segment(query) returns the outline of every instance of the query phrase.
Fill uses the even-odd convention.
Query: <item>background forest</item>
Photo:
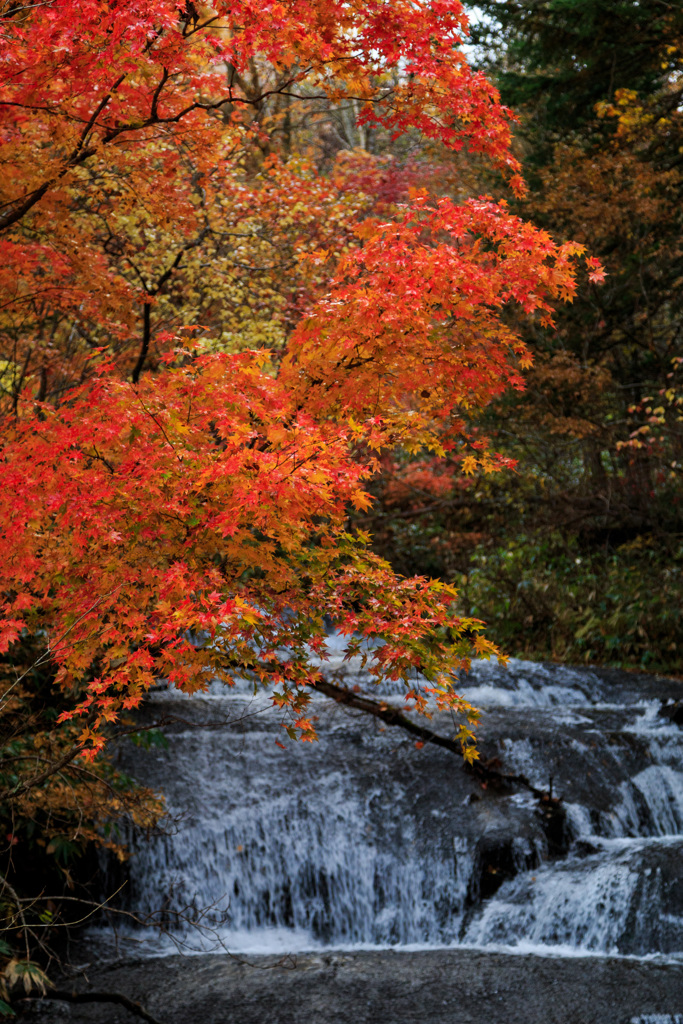
[[[597,288],[584,280],[573,303],[560,311],[557,331],[522,323],[524,337],[535,356],[524,393],[509,392],[476,420],[477,427],[518,464],[514,472],[463,479],[445,464],[410,458],[388,460],[378,492],[380,506],[361,522],[373,531],[376,546],[404,572],[425,571],[463,584],[463,608],[488,622],[488,634],[513,654],[578,663],[599,663],[677,673],[683,664],[680,595],[682,591],[683,293],[681,222],[683,215],[683,134],[681,58],[683,15],[680,4],[567,0],[481,3],[472,30],[478,59],[520,118],[515,141],[531,188],[528,198],[512,206],[556,237],[584,242],[608,270],[607,282]]]
[[[238,605],[234,642],[244,667],[261,607],[269,607],[268,572],[283,585],[278,613],[296,603],[324,635],[323,613],[350,607],[349,623],[370,632],[371,615],[396,626],[395,593],[410,600],[413,623],[441,613],[436,601],[456,587],[461,631],[450,634],[447,618],[438,619],[439,643],[420,637],[405,664],[440,665],[450,644],[457,667],[497,646],[510,655],[677,673],[683,668],[680,595],[683,589],[683,7],[658,0],[481,0],[473,10],[471,56],[516,114],[512,149],[529,187],[524,195],[515,174],[501,183],[503,130],[496,120],[485,143],[463,115],[468,146],[454,146],[448,133],[429,132],[409,102],[399,108],[400,135],[390,118],[362,116],[362,91],[351,88],[340,69],[321,84],[296,79],[299,70],[252,59],[227,65],[227,89],[234,100],[196,104],[209,111],[220,146],[192,122],[159,147],[157,137],[123,145],[101,160],[99,150],[140,123],[111,120],[89,156],[74,148],[68,186],[47,195],[47,214],[13,227],[17,200],[4,202],[3,226],[14,229],[21,269],[7,260],[0,266],[0,287],[9,298],[0,312],[0,401],[3,415],[20,419],[29,389],[40,422],[64,395],[99,380],[92,367],[106,356],[108,368],[142,388],[146,379],[166,380],[171,365],[190,375],[191,359],[227,356],[242,371],[230,399],[240,410],[234,479],[246,481],[258,454],[271,452],[283,441],[267,417],[284,402],[275,382],[309,374],[281,416],[290,425],[305,405],[336,401],[338,381],[300,327],[362,252],[375,254],[373,285],[380,289],[383,257],[370,243],[378,223],[400,221],[402,204],[505,194],[503,210],[549,233],[553,247],[570,240],[586,247],[573,300],[554,313],[554,326],[543,315],[557,299],[573,299],[568,261],[558,247],[547,257],[555,262],[545,278],[530,256],[516,270],[521,300],[502,311],[502,327],[488,328],[502,346],[517,332],[523,343],[503,367],[482,343],[483,383],[465,361],[449,365],[458,393],[458,430],[467,443],[439,434],[429,417],[438,419],[442,393],[428,379],[417,380],[420,421],[400,409],[390,427],[405,443],[384,443],[379,473],[366,483],[374,435],[355,428],[331,441],[327,423],[308,425],[318,473],[293,482],[287,500],[304,508],[287,524],[263,519],[256,538],[239,534],[240,585],[249,588],[251,605]],[[133,602],[118,647],[90,644],[86,654],[57,668],[40,628],[13,637],[3,658],[3,910],[10,940],[2,946],[6,999],[14,985],[39,986],[44,982],[36,961],[50,959],[57,927],[97,905],[95,846],[125,857],[119,823],[154,828],[164,810],[157,794],[138,788],[103,756],[86,764],[76,756],[102,737],[130,735],[143,746],[159,739],[124,714],[137,706],[153,675],[182,675],[161,624],[146,648],[149,621]],[[176,451],[168,464],[150,458],[149,478],[161,495],[167,481],[183,484],[194,439],[172,391],[160,393],[153,416],[172,414]],[[283,704],[294,712],[288,735],[313,735],[297,688],[308,683],[301,656],[312,636],[281,622],[267,641],[295,651],[293,679],[285,680]],[[326,573],[339,570],[322,541],[313,554],[301,538],[315,534],[324,516],[332,516],[334,541],[372,578],[372,601],[345,565],[338,591],[322,609]],[[97,396],[129,446],[146,441],[143,421],[105,383]],[[496,247],[528,236],[495,234],[486,215],[470,229],[483,237],[468,257],[479,273]],[[168,541],[191,546],[202,511],[190,486],[173,514],[184,531]],[[109,719],[103,665],[116,673],[134,648],[138,660]],[[207,403],[202,436],[229,443],[207,397],[218,376],[190,396]],[[182,623],[197,632],[229,617],[223,598]],[[8,178],[37,175],[35,153],[11,155]],[[347,390],[371,393],[362,363],[344,363]],[[67,129],[46,147],[50,175],[73,143]],[[198,572],[226,571],[218,552],[193,547]],[[188,2],[182,12],[183,39],[197,30],[203,7]],[[71,433],[39,457],[66,460],[74,447]],[[450,299],[445,275],[427,313],[437,318]],[[330,468],[326,453],[341,439],[354,456]],[[98,722],[70,717],[74,693],[89,716],[97,692]],[[165,580],[168,619],[185,582]],[[417,573],[435,581],[428,595],[400,581]],[[149,538],[138,530],[128,552],[142,563]],[[402,95],[400,64],[387,74],[382,87]],[[216,653],[190,651],[198,679]],[[473,718],[465,702],[461,738],[467,750]],[[90,420],[76,416],[67,426],[87,439]],[[453,223],[428,222],[436,245]],[[279,668],[248,663],[266,683]],[[154,113],[167,78],[155,89],[145,83]],[[93,448],[106,482],[111,456]],[[253,506],[268,502],[257,489],[248,492]],[[60,516],[67,502],[56,495],[51,513]],[[117,522],[113,518],[107,544],[117,545]],[[123,493],[122,504],[139,500],[134,487]],[[65,616],[62,642],[75,626]]]

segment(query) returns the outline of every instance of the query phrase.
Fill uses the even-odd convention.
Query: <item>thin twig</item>
[[[2,695],[4,703],[0,703],[0,713],[7,704],[6,698],[13,688],[19,684],[30,672],[52,658],[62,642],[82,620],[92,612],[103,601],[110,597],[123,587],[126,583],[122,583],[106,594],[97,599],[90,607],[83,612],[61,636],[56,641],[51,647],[48,636],[48,644],[47,648],[8,688]]]

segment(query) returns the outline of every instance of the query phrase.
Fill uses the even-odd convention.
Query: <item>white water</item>
[[[603,841],[601,852],[578,862],[569,859],[561,864],[546,864],[532,874],[528,872],[503,886],[468,929],[465,938],[474,945],[487,946],[495,943],[514,946],[521,941],[539,946],[566,946],[582,952],[646,953],[654,943],[656,952],[675,953],[683,950],[683,915],[666,913],[665,883],[657,856],[662,853],[679,858],[683,850],[683,840],[669,838],[662,844],[643,841],[615,845]]]
[[[182,814],[175,833],[136,844],[127,907],[142,918],[166,907],[165,928],[175,939],[205,950],[218,941],[233,952],[278,952],[322,948],[432,947],[458,944],[490,948],[646,956],[683,954],[683,907],[676,867],[683,849],[683,732],[658,717],[652,692],[634,696],[632,679],[625,695],[592,673],[512,661],[509,673],[487,663],[475,664],[465,695],[485,710],[490,747],[507,771],[524,773],[540,788],[555,776],[555,791],[565,795],[574,844],[566,858],[550,861],[533,796],[525,791],[505,796],[491,794],[465,775],[454,755],[428,746],[419,752],[397,729],[384,731],[318,699],[320,743],[275,746],[282,734],[278,717],[260,697],[249,702],[244,685],[226,695],[215,689],[206,709],[234,720],[221,727],[173,730],[170,751],[137,757],[143,780],[166,790],[171,810]],[[150,952],[171,947],[128,930]],[[486,863],[491,849],[508,851],[502,867]],[[505,879],[495,892],[480,888],[500,870]],[[187,924],[201,917],[205,932]],[[163,695],[157,705],[178,708]]]

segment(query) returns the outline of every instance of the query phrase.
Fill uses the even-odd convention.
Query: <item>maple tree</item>
[[[62,686],[86,685],[84,708],[99,708],[83,739],[97,748],[96,722],[114,715],[120,702],[133,707],[156,672],[197,687],[222,640],[235,666],[252,665],[255,635],[272,655],[288,636],[299,656],[263,675],[313,681],[300,645],[317,635],[300,621],[322,611],[316,578],[344,581],[350,595],[387,569],[370,565],[354,574],[341,556],[345,507],[367,501],[360,482],[373,468],[372,452],[399,441],[442,448],[445,436],[434,425],[450,417],[449,436],[461,435],[460,408],[482,404],[509,384],[518,386],[526,349],[498,314],[508,301],[549,317],[552,301],[574,292],[573,264],[581,246],[561,246],[487,198],[460,205],[418,194],[392,221],[361,220],[354,231],[360,242],[335,262],[324,298],[311,302],[292,332],[275,373],[268,356],[203,354],[162,335],[164,370],[142,378],[158,286],[146,264],[161,263],[153,239],[160,226],[190,238],[176,252],[197,248],[196,233],[215,234],[218,182],[228,186],[241,139],[261,130],[240,113],[306,83],[333,99],[349,95],[362,102],[361,120],[417,129],[447,146],[481,152],[515,177],[518,165],[509,151],[509,116],[484,78],[470,70],[458,49],[467,23],[459,4],[399,5],[366,4],[357,11],[329,3],[179,9],[174,3],[96,5],[79,7],[76,34],[72,6],[54,0],[39,17],[22,8],[9,8],[3,43],[8,66],[3,113],[4,177],[3,247],[13,347],[5,372],[19,374],[4,440],[6,580],[5,646],[44,622],[69,640],[53,650]],[[144,308],[145,332],[134,366],[87,352],[76,381],[60,367],[59,331],[89,320],[115,338],[127,336],[135,301]],[[397,648],[378,611],[364,621],[347,611],[348,595],[331,593],[326,603],[344,627],[385,635],[379,663],[420,666],[427,656]],[[398,581],[385,584],[424,595],[406,623],[421,641],[434,585]],[[32,315],[55,325],[50,340],[21,336]],[[53,359],[61,397],[47,405],[46,360]],[[256,63],[262,70],[259,96],[245,85],[243,71]],[[439,595],[430,614],[443,626],[448,604]],[[300,560],[310,563],[308,595],[299,582]],[[210,632],[212,647],[188,639],[188,632]],[[255,201],[278,205],[278,195],[262,188]],[[493,461],[473,447],[471,465]],[[329,258],[317,248],[307,256],[314,265]],[[166,187],[174,198],[172,215],[162,193]],[[356,540],[353,557],[368,558]],[[260,579],[241,579],[258,567]],[[120,568],[130,560],[131,580]]]
[[[20,814],[54,847],[58,830],[69,833],[65,779],[80,771],[103,772],[102,748],[159,677],[190,693],[216,678],[248,677],[269,688],[290,737],[315,738],[307,707],[325,656],[325,616],[329,616],[375,676],[405,680],[407,707],[428,713],[429,699],[460,714],[463,751],[472,760],[474,711],[458,693],[458,673],[473,655],[498,654],[477,620],[456,614],[456,589],[436,579],[401,577],[371,549],[369,535],[349,529],[349,511],[369,508],[368,484],[390,452],[426,450],[468,474],[508,464],[469,425],[470,414],[510,388],[519,389],[531,354],[507,313],[514,307],[550,326],[555,303],[573,297],[582,244],[559,244],[488,196],[457,201],[426,187],[415,161],[344,150],[321,166],[292,149],[321,109],[352,115],[358,133],[413,134],[443,151],[465,152],[487,162],[518,195],[525,189],[511,147],[510,115],[485,77],[468,66],[461,49],[468,23],[457,0],[343,3],[332,0],[182,4],[172,0],[52,0],[37,6],[5,2],[0,23],[2,58],[0,212],[0,380],[3,422],[0,500],[2,701],[17,721],[28,715],[3,763],[2,802],[15,815],[8,842],[25,842]],[[43,729],[30,709],[38,665],[60,715]],[[89,792],[89,841],[100,836],[111,784],[103,775]],[[154,797],[144,792],[129,812],[141,822],[155,817]],[[603,272],[591,257],[586,270],[597,282]]]

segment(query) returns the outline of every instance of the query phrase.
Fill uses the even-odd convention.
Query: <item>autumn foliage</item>
[[[138,703],[160,676],[192,692],[215,676],[249,675],[273,687],[304,738],[314,734],[305,713],[306,687],[315,684],[327,613],[347,635],[382,640],[372,671],[412,681],[421,672],[444,702],[468,711],[453,691],[454,671],[488,646],[453,611],[454,591],[430,580],[397,578],[346,526],[347,509],[368,506],[364,482],[377,468],[377,453],[397,445],[460,451],[464,466],[496,467],[495,454],[466,435],[463,413],[520,382],[528,351],[501,314],[512,303],[549,321],[554,301],[572,297],[578,245],[558,245],[487,197],[456,204],[411,187],[379,210],[340,162],[328,180],[274,152],[283,110],[269,103],[357,102],[360,121],[396,133],[415,131],[445,147],[485,156],[519,191],[518,166],[509,149],[510,119],[490,83],[469,69],[459,47],[467,27],[460,4],[292,2],[198,5],[128,0],[79,4],[54,0],[37,11],[14,4],[3,17],[1,266],[5,413],[2,459],[2,650],[9,651],[26,636],[44,637],[61,688],[82,720],[79,749],[92,755],[103,745],[102,726]],[[241,275],[284,246],[300,282],[294,295],[270,286],[270,310],[243,353],[234,317],[228,329],[221,309],[223,280],[229,305]],[[314,193],[326,211],[343,208],[344,231],[312,225],[306,209]],[[208,322],[198,344],[183,333],[201,314]],[[210,289],[200,295],[204,262]]]

